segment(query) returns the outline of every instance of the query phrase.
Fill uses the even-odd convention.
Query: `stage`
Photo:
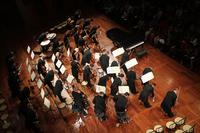
[[[157,124],[165,126],[166,122],[173,120],[177,117],[186,117],[186,124],[196,124],[195,128],[195,132],[200,132],[200,76],[192,72],[176,62],[153,47],[149,44],[145,42],[144,47],[148,52],[148,54],[138,59],[138,64],[134,68],[138,78],[142,75],[142,71],[143,71],[145,67],[151,67],[155,73],[155,77],[154,82],[156,83],[155,92],[156,97],[154,102],[150,99],[152,107],[147,109],[139,103],[138,99],[139,93],[136,95],[130,94],[128,98],[128,104],[127,113],[131,120],[128,124],[124,124],[116,127],[117,120],[116,119],[116,114],[114,108],[114,103],[111,97],[108,98],[107,103],[107,109],[108,121],[100,122],[94,114],[92,101],[94,97],[94,93],[91,89],[83,88],[84,93],[86,94],[89,101],[90,105],[88,112],[89,113],[86,118],[82,118],[84,125],[77,129],[72,125],[77,121],[78,116],[70,110],[70,106],[60,110],[66,119],[67,120],[63,120],[60,115],[59,111],[55,108],[53,108],[53,113],[49,112],[47,113],[42,104],[39,92],[36,90],[34,95],[31,95],[34,104],[38,103],[37,109],[39,110],[39,118],[41,122],[41,126],[44,130],[45,133],[49,132],[54,133],[67,133],[71,132],[90,133],[136,133],[144,133],[147,129],[152,128]],[[113,42],[107,37],[106,33],[109,29],[116,28],[116,27],[125,30],[107,17],[103,15],[99,15],[97,16],[92,16],[94,20],[92,23],[100,25],[100,29],[98,29],[98,38],[100,46],[105,49],[109,51],[114,47]],[[169,118],[162,113],[160,106],[161,102],[165,95],[167,91],[171,89],[180,86],[181,88],[180,96],[174,109],[176,116],[172,118]],[[26,49],[27,45],[26,47],[18,49],[17,54],[17,61],[20,65],[22,62],[22,71],[21,75],[24,80],[23,84],[27,85],[30,78],[30,74],[29,74],[25,63],[28,56]],[[6,80],[1,80],[1,87],[6,92],[9,90],[7,85]],[[24,127],[18,122],[16,125],[16,132],[22,132]],[[142,89],[142,86],[140,82],[136,82],[136,88],[140,93]],[[33,42],[29,43],[30,47],[34,49],[38,48],[38,44]],[[69,63],[65,63],[67,72],[71,72]],[[57,33],[60,39],[64,37],[62,32]],[[9,100],[9,104],[12,105],[17,101]],[[14,119],[16,119],[15,116],[10,116]],[[40,56],[36,55],[36,59]]]

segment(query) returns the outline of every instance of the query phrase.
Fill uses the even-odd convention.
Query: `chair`
[[[146,133],[157,133],[152,129],[148,129],[147,128]]]
[[[163,126],[159,125],[155,125],[154,127],[154,131],[156,131],[156,133],[163,133],[164,131],[164,130]]]
[[[185,133],[193,133],[194,131],[194,126],[196,125],[192,125],[192,126],[187,124],[182,127],[182,128]]]

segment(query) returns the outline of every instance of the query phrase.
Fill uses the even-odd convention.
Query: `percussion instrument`
[[[172,121],[170,121],[166,123],[166,127],[171,130],[175,129],[176,125],[176,123]]]
[[[184,133],[184,131],[179,129],[174,132],[176,133]]]
[[[183,131],[186,133],[192,133],[194,130],[194,126],[188,125],[184,125],[183,127]]]
[[[185,122],[185,118],[178,117],[176,118],[175,118],[174,122],[179,126],[184,124]]]
[[[160,133],[164,132],[164,128],[160,125],[155,125],[154,127],[154,131],[156,131],[156,133]]]
[[[145,132],[148,133],[156,133],[153,129],[149,129]]]

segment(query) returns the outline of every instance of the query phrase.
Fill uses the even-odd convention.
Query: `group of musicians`
[[[129,119],[126,113],[127,109],[128,97],[128,93],[123,94],[119,92],[118,87],[125,84],[129,87],[130,91],[134,96],[139,92],[136,88],[135,83],[137,79],[135,71],[132,69],[127,69],[124,63],[130,60],[129,56],[130,51],[125,51],[118,60],[111,61],[109,54],[109,52],[101,49],[100,48],[97,36],[97,30],[100,26],[92,26],[90,22],[94,21],[90,18],[85,19],[81,17],[81,11],[76,12],[74,16],[69,18],[68,21],[67,31],[64,37],[63,41],[66,49],[70,51],[69,57],[71,68],[71,74],[74,76],[75,80],[72,84],[73,91],[70,93],[73,100],[72,110],[86,117],[88,113],[87,111],[89,104],[87,100],[87,96],[79,88],[82,82],[86,82],[87,87],[95,90],[94,85],[96,81],[99,78],[97,85],[103,86],[110,90],[109,93],[100,92],[95,95],[92,102],[94,105],[94,111],[99,120],[103,121],[107,119],[106,110],[106,103],[108,97],[112,97],[115,104],[115,108],[117,119],[119,123],[125,123],[129,121]],[[66,99],[61,96],[61,92],[64,88],[61,79],[58,79],[55,84],[55,86],[53,86],[51,81],[54,79],[54,70],[47,71],[45,65],[45,58],[40,58],[37,65],[38,69],[38,73],[44,77],[44,82],[53,92],[55,96],[56,94],[61,102],[65,102]],[[149,100],[150,95],[154,102],[155,97],[154,93],[155,85],[149,81],[145,83],[142,83],[143,89],[139,95],[139,99],[143,104],[145,108],[151,107]],[[169,117],[173,117],[174,115],[171,110],[171,109],[175,104],[177,96],[177,90],[173,90],[168,92],[162,102],[161,107],[164,111]],[[122,74],[108,74],[106,69],[110,66],[117,66],[122,67]],[[56,53],[61,53],[60,50],[59,45],[56,39],[54,39],[53,44],[53,52],[57,55],[56,60],[60,56]],[[102,74],[97,78],[97,69],[94,67],[96,63],[102,70]],[[97,51],[101,53],[99,59],[97,60],[94,59],[94,53]],[[143,75],[149,72],[153,72],[151,68],[144,68]],[[70,41],[72,37],[77,47],[73,47]],[[39,37],[40,42],[46,38],[41,39],[41,37]],[[122,80],[125,79],[125,82]]]

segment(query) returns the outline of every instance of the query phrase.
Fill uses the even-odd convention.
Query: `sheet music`
[[[145,83],[155,78],[154,77],[154,76],[152,72],[150,72],[146,73],[146,74],[141,76],[141,79],[143,83]]]
[[[120,73],[120,67],[116,66],[112,67],[108,67],[107,70],[107,74],[116,74]]]
[[[26,58],[26,66],[28,66],[29,62],[28,58]]]
[[[68,58],[70,55],[70,49],[68,47],[67,54]]]
[[[50,100],[49,99],[45,97],[44,100],[44,105],[48,108],[50,108]]]
[[[119,89],[119,93],[122,94],[129,93],[129,86],[119,86],[118,89]]]
[[[114,57],[116,57],[124,53],[125,51],[123,47],[122,47],[120,48],[119,48],[113,51],[112,53]]]
[[[70,74],[69,74],[67,78],[67,82],[71,84],[74,78],[74,76]]]
[[[40,89],[43,83],[40,78],[39,78],[37,82],[37,87]]]
[[[106,87],[98,85],[96,85],[96,92],[98,93],[103,92],[105,95],[106,91]]]
[[[44,99],[45,93],[43,89],[42,88],[40,94],[42,98],[43,99]]]
[[[31,59],[34,59],[35,55],[33,51],[31,53]]]
[[[33,71],[31,75],[31,79],[33,82],[36,77],[36,75],[34,71]]]
[[[56,58],[57,57],[53,54],[51,58],[52,62],[54,62]]]
[[[81,84],[81,85],[85,86],[89,83],[87,81],[83,81]]]
[[[99,61],[100,55],[100,53],[95,53],[95,60]]]
[[[62,63],[59,59],[56,63],[56,65],[59,69],[61,67]]]
[[[69,96],[68,92],[64,89],[61,91],[61,96],[64,98],[70,97]]]
[[[63,75],[66,70],[65,66],[63,64],[60,69],[60,71]]]
[[[137,58],[134,58],[130,60],[125,63],[126,68],[128,69],[138,64],[137,60],[135,59]]]
[[[30,46],[28,46],[27,49],[27,53],[29,54],[31,50]]]
[[[30,64],[29,66],[28,64],[28,72],[31,73],[31,69],[32,69]]]

